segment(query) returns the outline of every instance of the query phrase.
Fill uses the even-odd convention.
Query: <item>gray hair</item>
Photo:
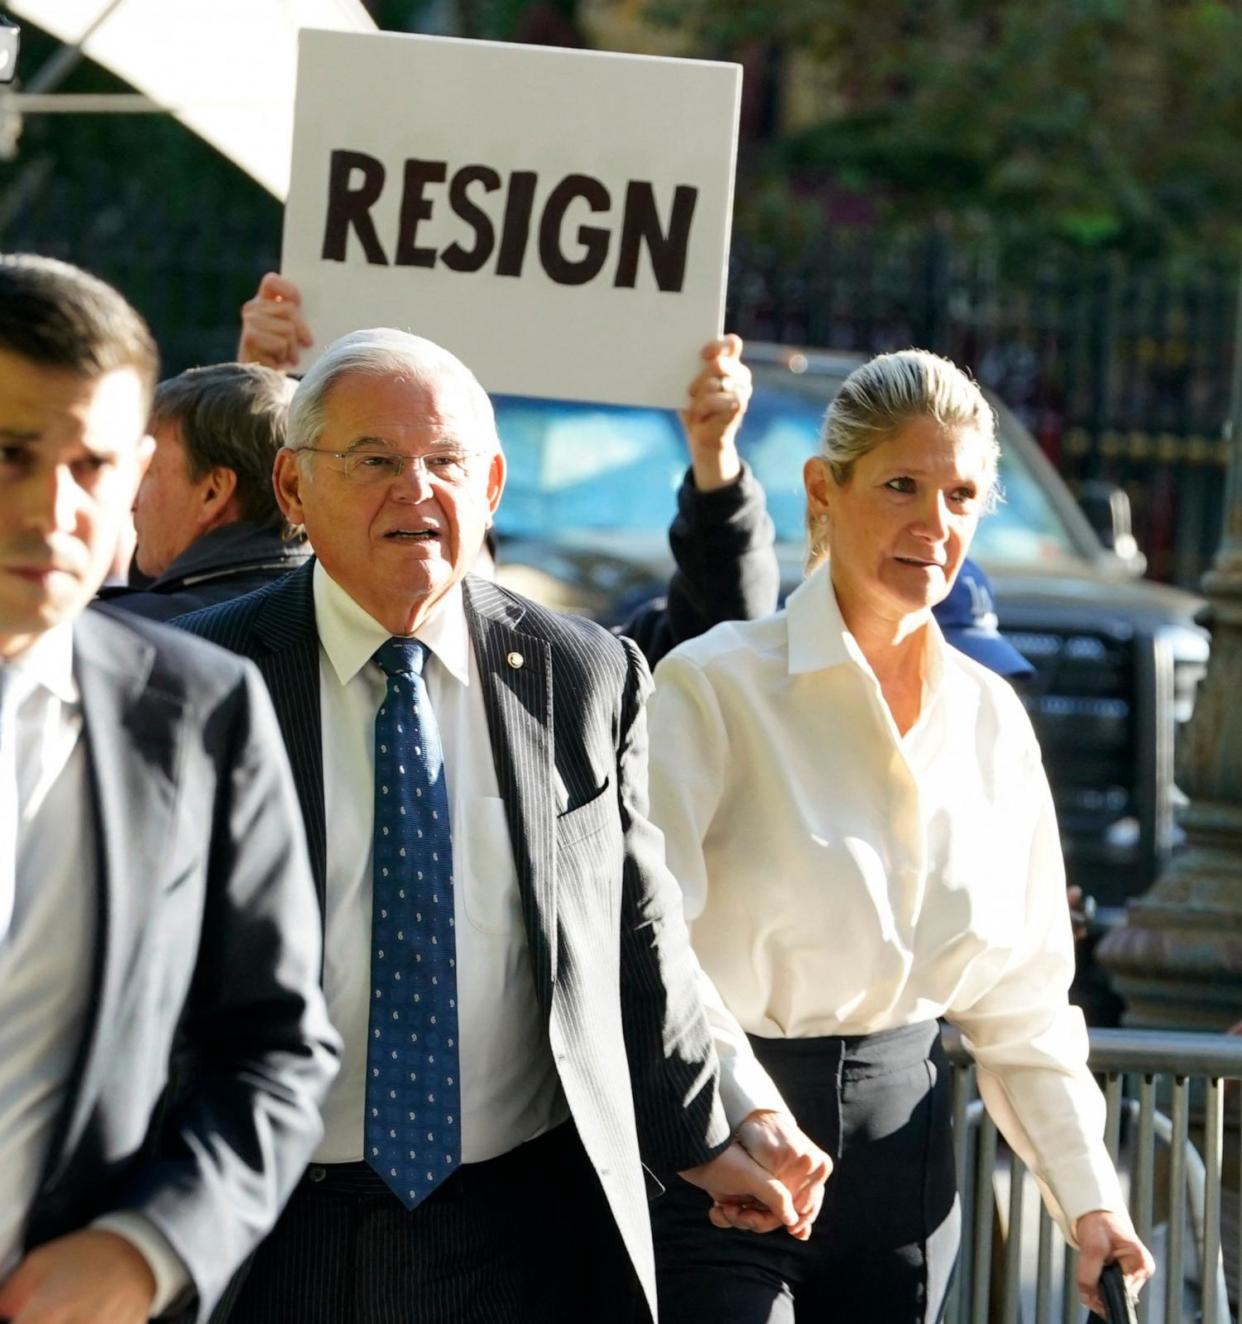
[[[997,417],[976,382],[949,359],[925,350],[912,348],[878,355],[850,373],[827,410],[821,432],[820,452],[838,486],[849,482],[855,462],[912,421],[926,417],[947,428],[959,428],[976,432],[984,442],[988,484],[980,496],[983,511],[991,510],[999,498],[997,475],[1000,449],[996,436]],[[826,555],[825,539],[807,511],[808,550],[805,564],[809,573]]]
[[[492,403],[473,373],[452,353],[429,340],[387,327],[355,331],[334,341],[304,376],[294,395],[288,418],[288,447],[297,450],[316,445],[325,425],[327,399],[337,382],[349,375],[388,376],[423,383],[456,383],[473,401],[486,447],[500,449]]]
[[[188,370],[159,384],[155,392],[149,426],[174,425],[184,446],[188,476],[195,483],[218,466],[232,470],[237,476],[236,494],[242,519],[280,532],[287,541],[298,535],[284,519],[274,495],[272,472],[276,454],[285,443],[288,411],[294,383],[282,374],[257,364],[223,363]]]

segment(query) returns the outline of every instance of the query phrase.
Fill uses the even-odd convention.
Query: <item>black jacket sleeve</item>
[[[780,583],[774,531],[762,487],[745,464],[737,483],[705,494],[695,487],[692,471],[688,471],[678,494],[678,510],[670,529],[670,543],[676,564],[666,599],[645,604],[619,630],[635,641],[652,667],[675,646],[727,620],[752,619],[771,613],[777,606]]]

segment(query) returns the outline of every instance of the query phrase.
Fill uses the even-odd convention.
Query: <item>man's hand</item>
[[[789,1191],[775,1178],[764,1171],[736,1141],[711,1161],[680,1173],[681,1177],[709,1194],[714,1202],[709,1214],[710,1221],[719,1228],[732,1227],[757,1232],[768,1232],[784,1226],[792,1231],[802,1222]]]
[[[0,1288],[0,1318],[9,1318],[12,1324],[147,1324],[156,1291],[155,1279],[144,1257],[129,1241],[111,1231],[88,1229],[54,1240],[30,1252]]]
[[[805,1240],[821,1208],[826,1182],[834,1167],[831,1158],[806,1136],[789,1112],[758,1110],[748,1115],[738,1128],[736,1138],[749,1155],[766,1171],[778,1179],[791,1195],[800,1222],[789,1230],[797,1239]]]
[[[242,306],[242,330],[236,358],[242,363],[255,362],[285,373],[297,368],[301,349],[314,343],[309,329],[300,312],[301,296],[296,284],[270,271],[263,276],[256,295]]]
[[[704,365],[689,387],[689,403],[681,416],[689,447],[696,488],[705,492],[717,490],[736,481],[742,469],[736,446],[736,438],[752,392],[750,370],[741,362],[742,340],[731,334],[705,345],[701,352]]]
[[[1105,1263],[1117,1262],[1120,1266],[1131,1294],[1136,1294],[1156,1269],[1153,1257],[1139,1239],[1127,1214],[1103,1210],[1085,1213],[1077,1220],[1075,1231],[1080,1250],[1077,1268],[1077,1285],[1082,1303],[1103,1317],[1104,1306],[1097,1289],[1100,1275]]]

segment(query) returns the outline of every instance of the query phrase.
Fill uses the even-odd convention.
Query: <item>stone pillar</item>
[[[1178,784],[1191,801],[1180,817],[1188,843],[1148,893],[1129,904],[1125,923],[1102,941],[1096,953],[1128,1007],[1124,1023],[1135,1027],[1222,1030],[1242,1019],[1242,281],[1238,302],[1224,532],[1220,550],[1202,585],[1208,604],[1203,619],[1212,634],[1208,670],[1199,688],[1195,708],[1178,748]]]

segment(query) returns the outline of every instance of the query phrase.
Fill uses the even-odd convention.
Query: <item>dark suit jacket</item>
[[[285,542],[277,531],[241,520],[213,530],[199,538],[171,563],[165,573],[143,588],[113,587],[101,589],[100,598],[108,604],[149,619],[165,621],[255,591],[280,578],[307,561],[311,554],[307,542]]]
[[[77,1229],[105,1212],[134,1208],[165,1235],[189,1270],[198,1296],[185,1317],[204,1320],[234,1270],[274,1221],[321,1133],[318,1104],[336,1070],[338,1045],[319,990],[320,936],[294,793],[269,703],[253,667],[175,631],[94,608],[74,626],[75,675],[81,691],[90,786],[96,818],[97,920],[88,1019],[27,1231],[27,1249]],[[196,1065],[193,1090],[170,1102],[158,1126],[177,1026]]]
[[[655,1288],[643,1162],[663,1175],[704,1162],[724,1147],[729,1133],[716,1092],[718,1067],[698,997],[679,890],[664,866],[662,840],[647,818],[645,702],[650,673],[635,646],[582,619],[554,614],[480,578],[465,580],[466,612],[482,679],[495,768],[506,808],[539,1000],[567,1101],[654,1315]],[[311,565],[264,591],[181,619],[177,624],[253,659],[268,682],[292,761],[321,901],[325,886],[326,857],[319,686],[319,646],[314,617]]]

